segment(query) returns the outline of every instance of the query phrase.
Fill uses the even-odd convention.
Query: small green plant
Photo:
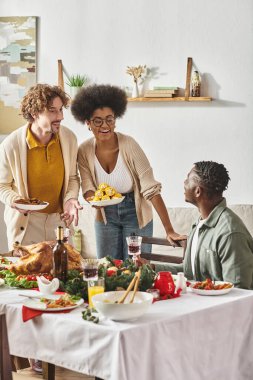
[[[88,79],[88,77],[86,76],[82,76],[78,74],[77,75],[73,75],[69,77],[67,82],[66,83],[68,86],[73,87],[81,87],[87,83]]]

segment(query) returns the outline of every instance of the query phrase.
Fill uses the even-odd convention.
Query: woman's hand
[[[154,270],[155,270],[155,266],[153,263],[152,265],[150,261],[145,259],[140,256],[139,255],[136,259],[136,262],[135,262],[138,267],[141,267],[143,265],[150,265],[150,267]]]
[[[65,203],[63,209],[63,213],[61,214],[61,218],[65,223],[67,228],[68,227],[69,227],[74,220],[74,226],[77,226],[78,224],[78,210],[80,210],[84,208],[80,205],[78,200],[74,198],[71,198]]]
[[[87,192],[86,192],[84,196],[86,201],[87,201],[89,204],[91,200],[92,201],[93,198],[95,193],[94,191],[89,191]],[[94,208],[98,210],[99,210],[103,208],[102,206],[90,205]]]
[[[173,247],[180,247],[181,245],[179,243],[180,240],[187,240],[187,236],[185,235],[181,235],[175,232],[176,231],[172,231],[167,234],[166,238]]]

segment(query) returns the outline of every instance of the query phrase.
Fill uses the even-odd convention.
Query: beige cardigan
[[[154,178],[153,171],[145,154],[136,141],[132,137],[116,132],[120,151],[133,179],[133,187],[135,200],[136,210],[139,226],[141,229],[152,220],[152,209],[150,199],[161,192],[161,183],[156,181]],[[80,145],[78,152],[78,163],[81,179],[82,191],[84,195],[88,190],[96,191],[98,184],[96,180],[94,163],[95,155],[95,143],[94,138],[90,138]],[[101,221],[101,213],[97,212],[97,219]]]
[[[25,216],[9,206],[19,197],[25,198],[29,197],[27,185],[27,149],[26,136],[28,124],[13,132],[4,140],[0,146],[0,201],[5,204],[4,218],[7,228],[7,236],[10,249],[12,243],[16,241],[22,242],[29,220],[29,214]],[[77,151],[78,147],[76,137],[73,132],[61,125],[59,135],[63,157],[65,170],[65,174],[63,190],[63,205],[69,198],[78,198],[79,188],[80,185],[77,173]]]

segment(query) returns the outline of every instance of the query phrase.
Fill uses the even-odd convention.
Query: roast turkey
[[[35,273],[33,274],[44,273],[50,273],[52,269],[53,265],[53,249],[56,242],[54,241],[45,241],[39,243],[26,246],[23,246],[15,244],[14,247],[13,256],[20,256],[20,258],[14,263],[10,265],[9,269],[13,272],[17,274],[28,274]],[[72,270],[75,269],[81,271],[82,267],[82,258],[80,254],[74,247],[67,243],[64,243],[68,253],[68,270]]]

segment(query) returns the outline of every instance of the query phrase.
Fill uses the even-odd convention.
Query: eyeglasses
[[[109,116],[105,118],[104,119],[99,117],[95,117],[94,119],[90,119],[91,123],[92,121],[94,125],[96,127],[101,127],[103,124],[104,121],[109,127],[110,125],[110,127],[115,125],[115,118],[113,116]]]

